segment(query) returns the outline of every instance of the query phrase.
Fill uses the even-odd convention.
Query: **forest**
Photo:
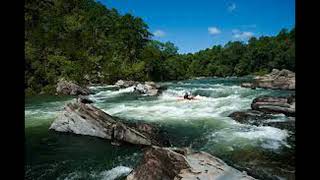
[[[261,75],[269,72],[274,68],[295,71],[295,28],[290,30],[284,29],[274,36],[251,37],[248,42],[230,41],[223,46],[217,45],[195,53],[179,54],[176,46],[170,42],[161,42],[153,40],[147,24],[141,18],[128,14],[121,14],[115,9],[111,9],[93,0],[25,0],[25,95],[32,95],[42,93],[50,94],[54,92],[57,81],[62,78],[76,82],[81,85],[86,85],[90,83],[113,83],[120,79],[143,81],[165,81],[186,79],[203,76],[214,76],[223,77],[230,76]]]

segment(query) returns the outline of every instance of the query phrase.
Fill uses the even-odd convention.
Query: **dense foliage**
[[[223,46],[216,46],[191,54],[178,54],[178,50],[173,43],[168,42],[164,43],[151,40],[152,34],[148,31],[148,27],[141,18],[133,16],[129,14],[121,15],[114,9],[109,9],[95,0],[26,0],[25,5],[25,80],[26,94],[34,94],[42,92],[51,93],[59,78],[72,80],[80,84],[95,83],[112,83],[119,79],[164,81],[162,80],[176,80],[202,76],[229,76],[233,75],[240,76],[255,73],[265,73],[274,68],[295,70],[295,30],[282,30],[276,37],[269,37],[251,38],[247,44],[240,42],[230,42]]]

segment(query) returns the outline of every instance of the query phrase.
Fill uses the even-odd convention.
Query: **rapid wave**
[[[91,95],[90,94],[90,98],[97,102],[102,102],[107,99],[113,97],[121,96],[123,94],[128,93],[132,93],[134,91],[134,87],[132,86],[127,88],[116,90],[107,90],[101,91],[95,94]]]
[[[238,86],[233,84],[215,83],[215,84],[203,82],[186,82],[182,81],[174,83],[164,83],[168,88],[161,93],[158,97],[146,97],[138,96],[136,99],[133,94],[134,87],[120,89],[112,88],[115,86],[100,86],[90,87],[96,90],[101,90],[94,94],[90,95],[90,99],[94,100],[96,106],[110,114],[122,118],[134,120],[157,121],[162,123],[181,122],[196,122],[204,119],[208,119],[216,124],[227,124],[229,128],[225,129],[221,129],[213,133],[210,137],[219,141],[230,144],[235,139],[240,139],[246,143],[259,144],[266,148],[277,148],[285,144],[285,140],[287,136],[286,132],[276,128],[268,127],[260,127],[244,126],[227,117],[231,113],[235,111],[241,111],[246,109],[250,109],[250,105],[253,99],[258,96],[273,93],[273,91],[263,90],[254,90]],[[31,119],[35,122],[29,121],[29,124],[37,125],[38,119],[47,119],[51,120],[56,114],[62,110],[64,102],[55,102],[44,106],[28,108],[25,111],[27,121]],[[188,92],[195,96],[195,100],[184,100],[183,95]],[[280,115],[272,121],[281,121],[285,120],[284,115]],[[125,101],[125,98],[132,97]]]
[[[67,103],[71,101],[72,100],[65,100],[63,101],[56,101],[48,103],[42,104],[44,103],[39,104],[26,106],[25,109],[24,113],[25,115],[25,127],[34,127],[43,125],[47,125],[50,122],[55,118],[57,117],[59,113],[63,111],[63,106]]]
[[[238,148],[247,148],[248,146],[255,147],[260,147],[265,149],[276,150],[283,146],[290,147],[286,141],[289,135],[287,131],[272,127],[266,126],[258,126],[245,125],[234,122],[232,126],[216,131],[208,135],[209,141],[205,147],[213,147],[219,144],[219,146],[232,147],[231,149]]]
[[[127,176],[132,170],[131,168],[124,166],[118,166],[114,168],[113,169],[100,172],[99,175],[103,178],[100,180],[114,180],[121,177]]]
[[[117,86],[113,85],[98,85],[96,86],[89,86],[88,88],[92,90],[99,90],[109,88],[113,88]]]
[[[126,103],[122,102],[114,103],[103,110],[113,115],[122,116],[128,118],[138,119],[140,118],[144,120],[150,121],[170,119],[184,119],[182,120],[212,117],[222,117],[231,112],[244,109],[250,106],[251,101],[253,97],[243,98],[240,93],[234,92],[233,88],[237,90],[240,89],[233,86],[216,85],[216,87],[221,91],[231,89],[229,95],[219,95],[213,96],[202,94],[195,95],[195,100],[184,100],[183,95],[187,92],[195,92],[199,90],[199,88],[184,88],[180,87],[170,88],[166,90],[157,98],[151,101],[134,100]],[[217,89],[210,87],[208,88],[202,88],[203,91],[211,92]]]
[[[227,157],[238,162],[246,161],[248,156],[253,157],[258,164],[274,165],[273,159],[269,159],[269,153],[281,154],[289,149],[294,150],[295,146],[291,144],[291,132],[268,126],[257,126],[239,123],[227,116],[232,112],[250,109],[251,102],[255,97],[263,95],[282,95],[287,92],[261,89],[254,90],[240,87],[237,83],[224,80],[201,79],[176,82],[168,82],[160,83],[168,87],[159,96],[151,97],[133,93],[134,87],[118,89],[112,85],[89,87],[96,92],[88,97],[94,101],[94,105],[111,115],[134,121],[143,120],[159,124],[172,141],[173,146],[180,147],[189,147],[223,157]],[[127,176],[133,170],[129,167],[136,166],[137,159],[144,154],[128,153],[126,148],[111,148],[112,153],[106,159],[101,157],[101,162],[92,161],[80,162],[81,166],[74,166],[75,162],[63,163],[55,159],[66,159],[65,154],[72,150],[77,155],[77,151],[88,154],[88,150],[94,152],[102,147],[106,147],[105,141],[89,141],[83,137],[74,137],[75,142],[86,142],[75,145],[67,138],[53,136],[48,139],[47,131],[50,124],[70,99],[52,97],[48,99],[37,99],[25,105],[25,129],[29,136],[36,139],[30,139],[29,143],[38,143],[28,146],[30,153],[34,153],[30,159],[39,160],[33,157],[43,157],[54,158],[50,162],[45,158],[38,165],[30,162],[26,169],[26,175],[32,179],[60,176],[56,179],[63,180],[87,179],[92,180],[112,180]],[[267,121],[273,122],[278,121],[287,121],[288,119],[285,115],[279,114]],[[188,91],[194,96],[196,100],[184,100],[183,96]],[[116,151],[125,149],[119,156]],[[39,152],[41,146],[44,152]],[[101,156],[105,156],[104,150]],[[117,155],[115,159],[112,154]]]
[[[62,179],[67,180],[86,179],[105,180],[115,180],[119,178],[127,176],[132,170],[131,168],[124,166],[118,166],[109,170],[105,170],[100,172],[90,172],[92,173],[81,171],[76,171],[68,174],[66,177],[62,178],[58,178],[58,180]]]

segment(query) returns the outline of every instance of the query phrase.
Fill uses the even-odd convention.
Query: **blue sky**
[[[184,53],[195,52],[219,44],[223,45],[227,42],[236,40],[247,41],[250,37],[254,36],[258,37],[262,35],[275,35],[283,28],[291,29],[295,24],[295,1],[293,0],[200,0],[109,0],[98,0],[109,8],[115,8],[122,14],[129,13],[140,17],[148,24],[150,32],[154,34],[153,39],[164,42],[169,41],[173,42],[179,49],[179,53]]]

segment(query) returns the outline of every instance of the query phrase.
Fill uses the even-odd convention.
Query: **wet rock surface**
[[[88,95],[92,93],[88,88],[82,87],[70,81],[67,81],[63,79],[61,79],[57,84],[56,90],[57,94],[68,95]]]
[[[295,116],[295,98],[293,94],[292,96],[286,97],[279,97],[265,96],[261,96],[254,99],[251,105],[252,110],[256,110],[268,113],[282,113],[288,116]]]
[[[90,104],[82,102],[81,98],[78,98],[76,102],[67,103],[63,112],[59,115],[51,125],[49,129],[61,132],[68,132],[77,134],[81,135],[85,135],[94,136],[106,139],[113,140],[115,144],[119,144],[115,142],[124,142],[133,144],[144,145],[163,145],[157,142],[164,142],[159,140],[159,136],[155,130],[151,125],[144,124],[142,123],[138,126],[132,126],[130,127],[122,122],[117,118],[113,117],[101,110]]]
[[[242,83],[240,86],[254,89],[255,88],[277,89],[284,90],[295,90],[295,73],[291,71],[284,69],[283,70],[273,69],[272,72],[263,76],[256,76],[254,79],[253,83]]]
[[[220,159],[202,151],[198,152],[193,152],[192,150],[185,148],[165,148],[153,146],[144,153],[142,163],[137,167],[127,176],[127,180],[185,180],[192,180],[190,179],[199,180],[212,180],[216,179],[241,180],[253,180],[254,178],[229,166]]]

